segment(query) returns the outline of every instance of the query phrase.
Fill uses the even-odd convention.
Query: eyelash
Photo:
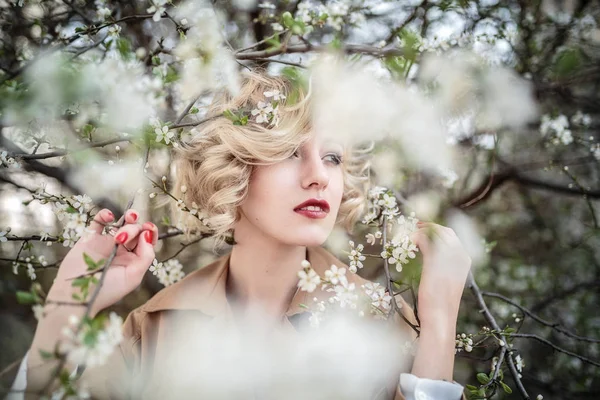
[[[343,163],[343,159],[342,156],[339,155],[334,153],[329,153],[331,154],[328,154],[324,157],[332,157],[332,161],[334,164],[335,165],[339,165]],[[298,151],[297,149],[292,155],[292,157],[294,157],[299,156]]]

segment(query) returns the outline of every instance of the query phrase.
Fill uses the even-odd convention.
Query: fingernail
[[[153,239],[153,232],[148,230],[144,232],[144,239],[145,239],[147,243],[152,243]]]
[[[151,222],[146,222],[142,225],[142,229],[147,230],[153,230],[157,227]]]
[[[138,217],[137,213],[133,212],[131,212],[130,215],[133,220],[133,222],[137,221]]]
[[[116,236],[115,239],[119,244],[123,244],[127,241],[128,235],[126,232],[122,232]]]
[[[114,214],[109,210],[107,210],[107,215],[109,219],[114,219]]]

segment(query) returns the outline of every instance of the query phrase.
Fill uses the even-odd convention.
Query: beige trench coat
[[[172,354],[168,343],[181,342],[187,329],[179,325],[177,317],[183,315],[190,316],[203,327],[226,326],[233,323],[231,310],[226,297],[226,285],[230,254],[226,254],[205,267],[191,273],[181,281],[162,290],[144,304],[131,312],[126,319],[123,328],[124,339],[105,366],[87,370],[83,373],[82,380],[87,383],[94,398],[120,399],[127,398],[174,398],[167,390],[157,383],[172,366],[169,360]],[[342,267],[348,267],[321,246],[307,248],[308,261],[320,276],[333,264]],[[300,305],[309,304],[316,294],[298,290],[295,295],[285,315],[283,330],[296,331],[290,320],[294,316],[307,310]],[[373,398],[399,400],[404,399],[398,386],[400,374],[410,370],[398,370],[390,374],[394,377]],[[406,318],[415,324],[415,318],[411,308],[401,297],[397,295],[397,301],[402,304],[402,309]],[[348,274],[349,281],[359,286],[367,281],[355,274]],[[399,329],[412,336],[412,329],[398,317]],[[248,399],[265,397],[247,392],[243,397]]]

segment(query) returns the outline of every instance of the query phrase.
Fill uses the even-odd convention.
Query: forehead
[[[332,136],[333,135],[328,135],[317,132],[311,131],[308,140],[304,143],[307,145],[312,145],[320,147],[333,147],[342,149],[346,149],[343,141]]]

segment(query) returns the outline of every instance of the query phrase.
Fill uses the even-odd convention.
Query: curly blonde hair
[[[285,76],[270,76],[263,70],[244,72],[240,92],[234,96],[225,91],[216,94],[206,114],[206,121],[192,129],[190,139],[174,149],[175,169],[175,181],[172,193],[190,209],[198,207],[200,217],[182,209],[182,203],[176,204],[171,203],[179,221],[186,225],[187,231],[210,232],[216,239],[215,248],[222,244],[230,234],[235,224],[241,217],[240,206],[246,199],[254,166],[278,163],[290,157],[310,136],[311,125],[310,104],[310,91]],[[374,145],[346,147],[344,153],[344,191],[336,222],[350,233],[366,207],[366,195],[369,183],[369,154]],[[252,109],[261,101],[265,100],[265,92],[275,90],[286,95],[290,104],[279,104],[279,122],[275,128],[249,121],[246,125],[236,125],[222,114],[228,110]]]

